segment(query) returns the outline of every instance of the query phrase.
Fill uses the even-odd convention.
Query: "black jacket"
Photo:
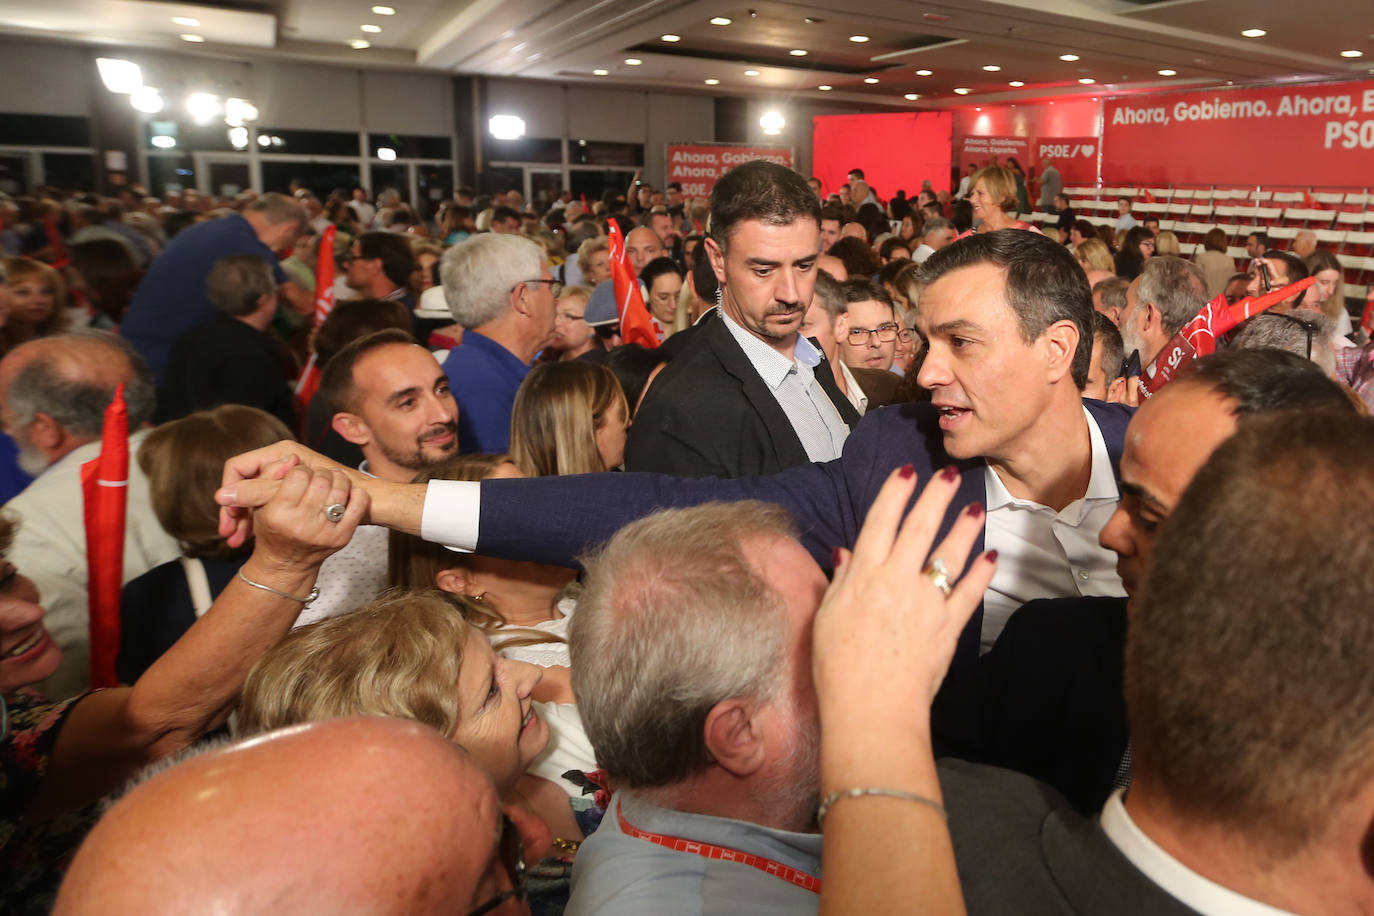
[[[806,451],[781,406],[754,368],[722,320],[710,320],[696,329],[689,344],[670,362],[650,388],[630,430],[626,450],[626,470],[649,471],[689,477],[736,477],[771,474],[809,461]],[[829,365],[823,359],[814,374],[847,425],[852,429],[860,417],[835,385]]]

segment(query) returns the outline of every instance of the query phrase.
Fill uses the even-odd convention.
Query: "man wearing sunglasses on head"
[[[452,349],[444,363],[459,409],[458,428],[460,453],[504,453],[509,447],[510,419],[515,395],[537,353],[554,338],[557,290],[545,253],[537,244],[521,236],[490,233],[475,236],[447,250],[440,263],[441,278],[450,312],[465,331],[461,346]]]

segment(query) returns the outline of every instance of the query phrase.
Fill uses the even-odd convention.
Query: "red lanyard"
[[[821,879],[776,861],[726,847],[643,831],[630,824],[623,813],[619,800],[616,804],[619,827],[626,834],[673,850],[717,860],[735,862],[753,867],[794,885],[817,894],[821,892]]]

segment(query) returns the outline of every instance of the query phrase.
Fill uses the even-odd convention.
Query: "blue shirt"
[[[815,914],[819,907],[819,895],[750,865],[667,848],[622,832],[618,822],[618,807],[632,826],[644,831],[728,848],[778,862],[814,877],[820,877],[822,835],[787,832],[744,821],[669,810],[622,790],[615,795],[598,830],[583,842],[573,865],[572,890],[565,916],[615,916],[650,913],[677,916],[725,916],[729,914]]]
[[[172,342],[182,334],[210,317],[214,309],[206,295],[206,280],[213,265],[225,256],[236,254],[254,254],[271,264],[277,284],[285,283],[287,278],[274,253],[260,240],[249,222],[237,213],[187,227],[172,240],[163,253],[155,259],[139,286],[119,331],[146,360],[159,383],[163,379]]]
[[[516,394],[530,367],[500,344],[475,331],[465,330],[460,346],[451,350],[443,366],[459,409],[458,434],[460,453],[505,453],[509,448],[511,414]]]

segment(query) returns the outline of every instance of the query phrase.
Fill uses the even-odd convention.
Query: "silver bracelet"
[[[266,591],[283,598],[296,602],[300,602],[307,608],[320,594],[318,587],[312,587],[308,595],[304,597],[295,596],[261,583],[248,579],[242,572],[241,567],[236,576],[246,584],[252,587]]]
[[[842,800],[867,796],[891,797],[913,802],[926,806],[939,813],[941,817],[948,821],[947,811],[941,804],[927,797],[903,791],[876,787],[857,787],[831,793],[822,800],[817,815],[818,826],[822,824],[828,812],[833,805]]]

